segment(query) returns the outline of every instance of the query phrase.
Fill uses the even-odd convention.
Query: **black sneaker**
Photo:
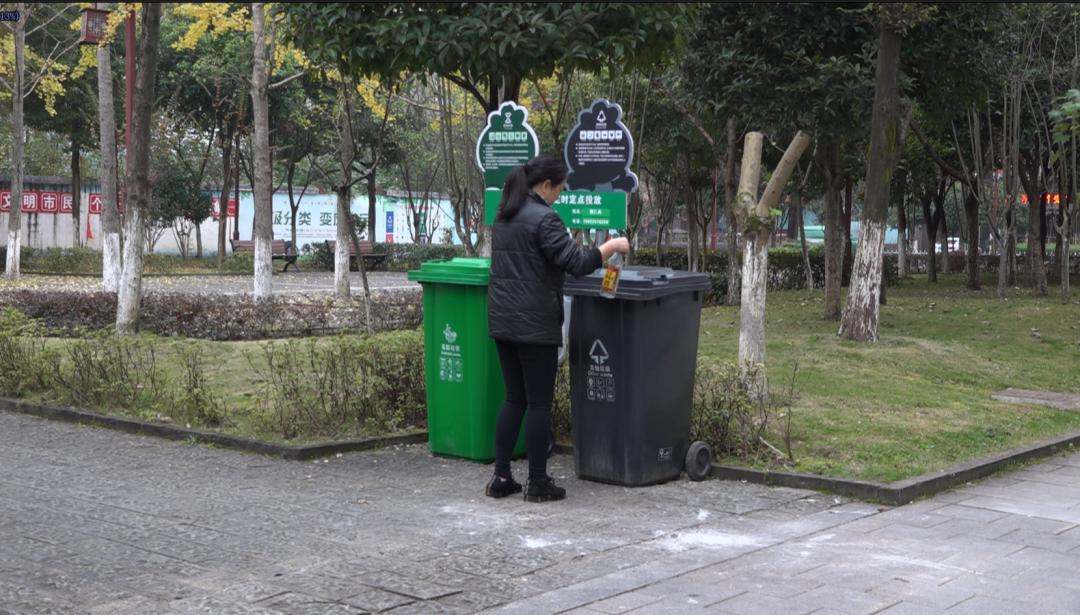
[[[525,501],[532,502],[540,502],[555,501],[564,499],[566,494],[565,489],[556,486],[549,475],[541,479],[529,479],[526,484],[524,496]]]
[[[485,494],[490,497],[497,498],[501,498],[518,493],[522,492],[522,486],[511,477],[507,478],[494,475],[485,488]]]

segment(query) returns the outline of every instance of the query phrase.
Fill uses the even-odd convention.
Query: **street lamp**
[[[98,44],[104,38],[109,11],[101,8],[82,8],[81,32],[78,44]]]

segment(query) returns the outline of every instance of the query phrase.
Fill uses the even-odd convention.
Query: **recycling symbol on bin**
[[[597,338],[592,346],[589,355],[593,362],[599,365],[603,365],[609,357],[609,354],[602,342]]]

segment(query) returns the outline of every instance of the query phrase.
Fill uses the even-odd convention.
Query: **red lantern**
[[[83,8],[82,12],[80,44],[99,44],[104,37],[106,30],[107,19],[109,11],[96,8]]]

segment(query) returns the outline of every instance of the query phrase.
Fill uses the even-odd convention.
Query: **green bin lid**
[[[436,260],[422,263],[419,270],[408,271],[408,280],[422,282],[486,286],[489,282],[491,261],[489,257],[456,257],[449,260]]]

